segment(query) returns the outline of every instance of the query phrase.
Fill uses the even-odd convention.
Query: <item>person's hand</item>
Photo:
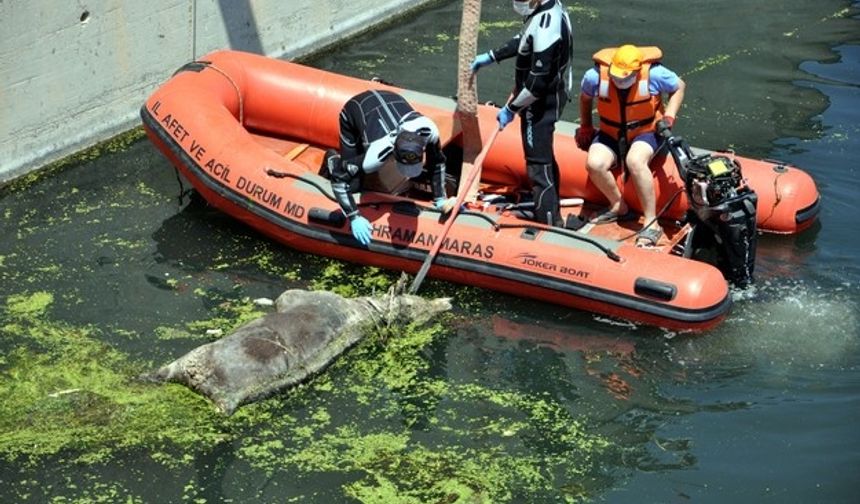
[[[434,207],[442,212],[442,214],[447,214],[452,210],[456,203],[456,197],[440,198],[442,197],[433,200]]]
[[[669,129],[673,128],[675,120],[675,117],[667,115],[666,115],[662,117],[662,121],[664,121]]]
[[[499,124],[499,129],[502,130],[512,121],[514,117],[514,113],[506,105],[500,109],[497,115],[497,120]]]
[[[367,219],[360,215],[357,215],[350,220],[352,234],[355,239],[364,246],[368,246],[371,240],[372,227]]]
[[[479,69],[490,64],[494,62],[494,60],[490,52],[477,55],[473,61],[470,66],[472,73],[476,73]]]
[[[596,130],[591,126],[580,126],[576,131],[575,136],[575,140],[577,145],[580,149],[587,152],[596,134]]]

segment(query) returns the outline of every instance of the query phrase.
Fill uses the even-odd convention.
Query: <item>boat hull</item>
[[[456,146],[460,134],[453,101],[334,74],[291,63],[233,51],[222,51],[205,56],[204,63],[188,64],[152,94],[140,111],[149,138],[210,204],[281,243],[301,251],[379,267],[416,272],[437,240],[444,240],[429,276],[666,328],[702,330],[715,326],[728,314],[732,304],[728,286],[720,271],[710,265],[668,253],[684,238],[683,230],[668,231],[658,250],[637,249],[630,238],[571,232],[538,225],[503,207],[474,205],[460,212],[446,237],[441,236],[446,218],[426,201],[368,192],[357,196],[363,214],[373,224],[372,243],[366,248],[354,240],[326,180],[317,174],[325,148],[337,146],[337,119],[341,106],[353,95],[368,88],[387,88],[402,93],[417,109],[436,120],[444,144]],[[485,161],[482,181],[486,186],[510,186],[512,176],[522,188],[524,173],[516,126],[502,131]],[[565,195],[601,202],[574,156],[560,155]],[[495,124],[494,109],[482,105],[479,119],[485,142]],[[677,197],[671,208],[683,215],[682,199]],[[629,228],[617,228],[622,232],[636,231],[636,222]]]

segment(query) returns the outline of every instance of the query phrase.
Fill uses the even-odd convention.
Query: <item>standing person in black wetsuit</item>
[[[363,245],[368,246],[371,240],[372,225],[359,212],[351,192],[364,189],[401,195],[410,188],[412,179],[422,174],[425,164],[430,171],[434,206],[444,212],[451,211],[455,198],[447,198],[445,187],[445,157],[442,150],[437,127],[433,121],[419,113],[400,95],[386,90],[369,90],[352,97],[344,106],[340,113],[340,153],[330,149],[326,154],[323,169],[328,172],[334,194],[345,215],[349,218],[353,237]]]
[[[535,208],[534,217],[537,221],[559,227],[564,226],[559,210],[559,169],[553,153],[553,136],[555,124],[560,118],[564,107],[569,100],[571,77],[570,61],[572,49],[572,31],[569,18],[559,0],[513,0],[514,11],[525,17],[522,31],[503,46],[477,56],[471,66],[473,72],[477,72],[481,67],[516,56],[515,71],[515,85],[513,97],[499,112],[497,118],[501,129],[513,120],[515,114],[521,115],[521,133],[527,168],[527,173],[531,182]]]

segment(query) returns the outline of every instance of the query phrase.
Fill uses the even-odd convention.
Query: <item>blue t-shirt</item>
[[[649,90],[651,95],[658,95],[662,93],[670,94],[676,92],[679,86],[679,78],[677,74],[662,65],[659,64],[651,66],[649,73]],[[581,82],[581,89],[582,93],[588,96],[593,97],[598,94],[599,78],[599,73],[597,67],[593,67],[586,71]]]

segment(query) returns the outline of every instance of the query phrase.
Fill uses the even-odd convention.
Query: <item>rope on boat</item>
[[[668,209],[675,200],[686,189],[682,188],[675,192],[675,193],[660,210],[653,219],[648,222],[642,226],[639,230],[629,235],[619,239],[619,241],[625,241],[640,235],[643,231],[647,229],[661,217]]]
[[[770,213],[767,217],[761,220],[762,224],[766,223],[769,219],[773,217],[775,212],[776,207],[780,204],[782,198],[778,186],[778,181],[787,170],[785,170],[785,165],[780,164],[777,168],[784,170],[782,171],[777,170],[777,175],[774,179],[773,186],[775,196],[773,205],[771,206]]]
[[[178,204],[180,207],[184,204],[185,197],[192,193],[194,189],[192,186],[185,190],[178,167],[174,167],[176,177],[179,187]]]
[[[502,229],[530,228],[542,230],[546,232],[554,233],[591,244],[615,262],[619,262],[622,258],[604,245],[589,237],[563,229],[549,226],[538,223],[518,224],[501,224],[480,212],[473,212],[466,210],[463,214],[480,218],[490,223],[496,232]],[[268,167],[266,171],[267,175],[277,178],[292,178],[313,186],[328,199],[336,203],[338,202],[334,197],[329,195],[321,185],[314,181],[292,173],[277,171]],[[396,201],[386,202],[358,203],[357,207],[376,206],[393,206],[402,202]],[[415,204],[423,211],[440,212],[433,207]]]
[[[216,66],[210,62],[200,62],[202,63],[206,63],[206,67],[214,70],[223,76],[228,80],[235,90],[237,94],[239,109],[239,121],[240,125],[244,126],[244,106],[243,97],[238,86],[231,76],[221,69]]]
[[[287,172],[283,172],[277,171],[271,168],[266,168],[266,174],[275,178],[292,178],[313,186],[328,199],[336,203],[338,201],[332,196],[318,183],[302,176]]]

